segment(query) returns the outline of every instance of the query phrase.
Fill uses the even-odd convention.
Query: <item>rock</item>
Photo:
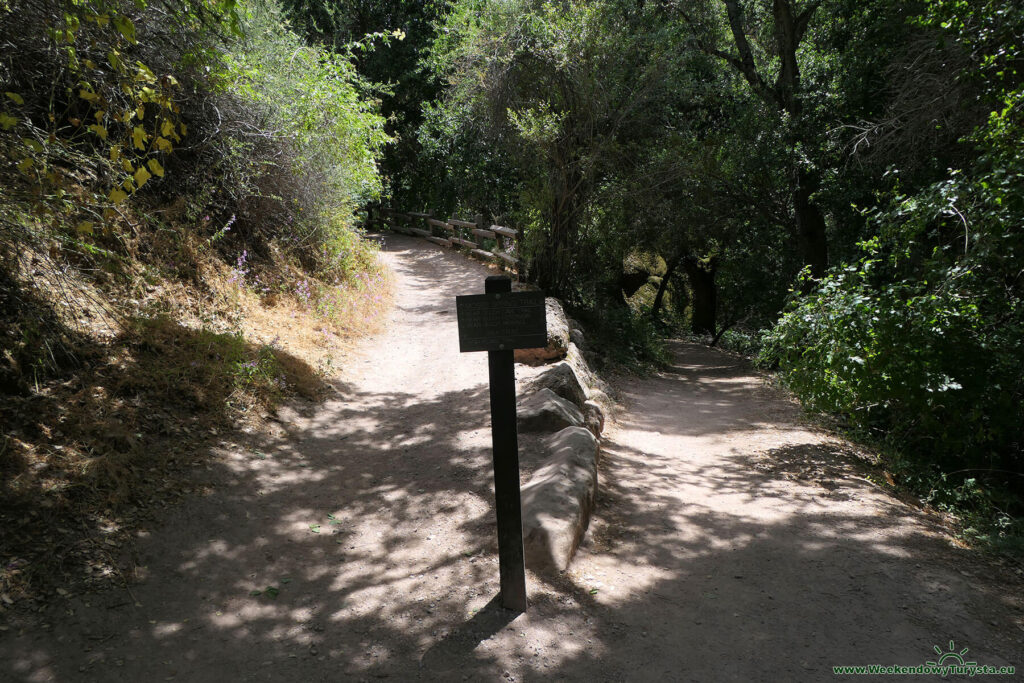
[[[545,387],[534,393],[528,395],[517,404],[517,422],[519,431],[526,432],[548,431],[552,432],[571,426],[579,426],[584,424],[584,416],[575,405]]]
[[[594,402],[601,408],[605,415],[607,415],[612,412],[614,405],[613,400],[602,389],[594,389],[592,388],[589,393],[589,400]]]
[[[567,319],[561,305],[556,299],[549,297],[545,299],[547,335],[548,341],[545,347],[526,349],[516,349],[514,353],[515,361],[529,365],[538,365],[565,357],[569,346],[569,327]]]
[[[597,488],[597,470],[598,442],[591,432],[581,427],[567,427],[544,441],[544,448],[550,454],[522,489],[522,499],[525,564],[533,570],[566,570],[588,526]]]
[[[580,348],[585,348],[585,338],[582,329],[578,327],[572,326],[569,334],[570,342]]]
[[[575,371],[581,383],[587,389],[588,394],[595,389],[599,389],[603,391],[607,391],[607,385],[598,375],[591,370],[578,346],[571,342],[565,358],[565,361],[571,365]]]
[[[583,404],[584,425],[593,433],[595,437],[599,437],[603,431],[605,420],[605,416],[604,411],[598,403],[592,400],[588,400]]]
[[[567,318],[567,322],[569,329],[569,333],[570,343],[575,345],[581,349],[585,347],[585,338],[582,326],[579,322],[572,318]]]
[[[588,397],[587,391],[583,382],[572,365],[565,361],[559,361],[534,379],[531,385],[535,390],[548,389],[563,398],[570,401],[581,408]]]

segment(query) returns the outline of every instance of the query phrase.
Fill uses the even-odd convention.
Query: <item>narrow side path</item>
[[[653,378],[626,380],[620,387],[627,410],[606,441],[602,498],[593,540],[574,568],[600,589],[596,599],[626,638],[603,638],[603,658],[623,680],[818,681],[831,679],[833,665],[916,665],[940,659],[932,647],[969,649],[968,662],[1024,668],[1024,582],[1008,568],[994,566],[954,545],[932,518],[898,501],[865,479],[844,453],[849,447],[839,440],[809,428],[798,407],[735,357],[699,345],[675,342],[673,367]]]

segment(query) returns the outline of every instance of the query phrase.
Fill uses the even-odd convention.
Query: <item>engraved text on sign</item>
[[[460,352],[505,350],[543,347],[547,345],[545,298],[543,292],[509,292],[456,297],[460,348]]]

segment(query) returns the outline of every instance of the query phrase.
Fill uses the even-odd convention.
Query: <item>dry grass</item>
[[[293,396],[320,397],[327,379],[341,368],[356,339],[376,330],[390,303],[390,284],[384,272],[372,273],[353,285],[341,286],[319,282],[282,258],[268,259],[259,265],[261,282],[275,282],[274,293],[255,291],[213,248],[179,230],[163,243],[165,235],[139,235],[147,247],[120,261],[116,277],[59,266],[62,254],[22,254],[15,275],[0,282],[0,334],[3,338],[0,419],[0,612],[21,598],[28,604],[73,584],[121,580],[119,562],[130,531],[152,517],[155,510],[198,486],[196,467],[209,457],[210,445],[240,428],[259,428],[263,416],[278,403]]]

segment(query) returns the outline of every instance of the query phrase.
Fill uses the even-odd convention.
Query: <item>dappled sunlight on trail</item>
[[[587,537],[569,572],[528,578],[530,609],[520,616],[500,609],[494,599],[498,587],[485,355],[458,353],[453,296],[481,291],[486,268],[414,239],[388,236],[386,257],[396,273],[396,307],[385,333],[368,343],[322,406],[295,405],[279,413],[275,434],[218,450],[215,489],[174,509],[138,543],[138,576],[125,589],[70,598],[46,615],[46,630],[0,634],[0,654],[13,681],[144,680],[231,681],[440,680],[828,680],[832,664],[923,663],[935,644],[951,640],[970,646],[973,659],[990,664],[1024,664],[1020,580],[951,545],[938,523],[871,484],[844,444],[806,425],[796,407],[734,357],[689,344],[674,344],[677,364],[653,378],[625,380],[619,388],[627,410],[605,438],[598,506]],[[524,470],[532,466],[529,440],[524,442]]]

